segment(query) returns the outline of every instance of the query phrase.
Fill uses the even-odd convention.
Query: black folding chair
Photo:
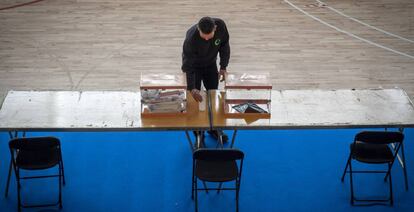
[[[365,202],[373,204],[376,204],[388,202],[393,205],[392,181],[391,174],[391,170],[400,148],[404,139],[404,135],[400,132],[374,131],[366,131],[358,133],[355,137],[354,142],[350,146],[350,152],[345,169],[342,176],[341,180],[343,183],[346,172],[350,174],[351,203],[353,206],[356,201],[361,202]],[[358,199],[354,197],[353,178],[353,173],[385,173],[384,181],[389,180],[389,198],[385,199]],[[356,171],[352,169],[352,159],[363,163],[372,164],[388,164],[388,170],[366,170]],[[389,147],[393,144],[394,148]]]
[[[208,193],[208,190],[217,190],[217,194],[222,190],[236,190],[236,211],[238,211],[239,205],[239,194],[244,154],[242,151],[235,149],[199,149],[193,152],[193,162],[192,185],[192,198],[193,200],[195,195],[195,211],[198,212],[198,191],[203,190]],[[198,179],[204,182],[214,182],[219,183],[218,188],[198,188],[197,183]],[[221,188],[223,182],[228,182],[230,181],[235,181],[235,187]],[[238,166],[237,161],[240,161]]]
[[[18,211],[21,211],[21,208],[42,207],[58,205],[61,210],[62,206],[62,196],[61,191],[62,183],[65,184],[62,156],[61,151],[61,147],[59,139],[52,137],[34,137],[32,138],[19,138],[13,139],[9,142],[9,146],[11,154],[11,158],[16,177],[17,185]],[[25,205],[21,203],[21,180],[39,178],[48,178],[51,177],[59,177],[59,198],[57,203],[53,204],[31,205]],[[20,171],[21,170],[43,170],[51,168],[57,166],[58,166],[58,174],[53,175],[31,176],[22,177]]]

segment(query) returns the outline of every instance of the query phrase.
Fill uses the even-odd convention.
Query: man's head
[[[216,26],[214,20],[210,17],[204,17],[200,19],[197,26],[200,34],[200,37],[204,39],[205,40],[209,40],[214,37],[215,29],[216,31]]]

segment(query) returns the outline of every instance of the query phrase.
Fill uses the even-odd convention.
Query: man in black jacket
[[[207,90],[213,89],[217,89],[220,78],[223,80],[226,72],[226,68],[229,62],[230,54],[229,36],[226,25],[223,20],[216,18],[204,17],[199,20],[198,24],[194,25],[187,31],[183,46],[182,63],[182,71],[186,72],[187,82],[187,89],[191,91],[192,96],[196,101],[201,102],[203,97],[200,94],[201,82]],[[216,63],[218,52],[220,56],[220,70],[218,71]],[[223,133],[221,131],[223,142],[227,141],[228,137]],[[208,132],[217,138],[218,134],[216,131]]]

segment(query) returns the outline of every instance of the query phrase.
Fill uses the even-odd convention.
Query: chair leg
[[[10,182],[12,171],[12,159],[10,159],[9,168],[7,182],[6,182],[5,197],[9,196],[8,195],[8,194]]]
[[[196,178],[195,185],[195,212],[198,212],[198,195],[197,184],[197,180]]]
[[[354,197],[353,182],[352,167],[351,161],[348,162],[350,163],[348,163],[350,171],[349,170],[350,176],[350,182],[351,198],[351,205],[354,205]]]
[[[12,169],[12,162],[13,158],[10,159],[9,169],[7,181],[6,183],[5,196],[6,198],[8,195],[8,193],[10,181]],[[16,130],[15,135],[13,135],[13,131],[9,131],[9,133],[8,131],[10,139],[17,138],[17,132]]]
[[[399,148],[401,148],[400,153],[401,151],[401,157],[402,163],[401,163],[403,170],[404,177],[405,183],[405,188],[407,192],[408,190],[408,181],[406,164],[404,148],[404,143],[405,142],[401,143],[401,147]],[[399,132],[403,133],[404,129],[405,128],[399,128]]]
[[[17,182],[17,192],[18,204],[17,202],[18,207],[18,211],[20,212],[21,210],[21,205],[22,207],[21,202],[21,190],[20,177],[18,176],[16,176]]]
[[[347,161],[343,174],[341,178],[342,183],[344,180],[344,178],[346,174],[347,169],[351,159],[351,154],[350,154]]]
[[[220,182],[218,187],[217,194],[220,193],[221,188],[223,183],[221,182]]]
[[[406,165],[405,156],[404,152],[403,143],[401,143],[401,147],[399,148],[401,148],[400,153],[401,151],[401,163],[400,163],[403,169],[404,178],[405,184],[405,188],[407,192],[408,190],[408,181]],[[384,179],[384,181],[387,181],[388,175],[389,175],[391,170],[389,170],[385,176]],[[398,155],[397,156],[398,158]]]
[[[405,156],[404,150],[404,146],[403,144],[405,143],[401,143],[401,152],[403,167],[403,172],[404,176],[405,184],[406,191],[408,191],[408,183],[407,170]]]
[[[240,211],[239,210],[239,193],[240,185],[237,179],[236,181],[236,212]]]
[[[64,172],[63,159],[61,158],[60,166],[59,167],[61,170],[62,177],[63,183],[63,185],[67,184],[65,182],[65,176]]]
[[[393,193],[392,186],[392,182],[391,171],[390,173],[391,167],[393,165],[389,164],[388,163],[389,171],[389,187],[390,195],[389,193],[390,197],[390,204],[392,207],[393,203]]]
[[[62,168],[60,163],[59,165],[59,209],[62,209],[62,190],[61,192],[62,188],[62,181],[64,181],[64,177],[62,177],[63,175],[63,166]]]
[[[208,195],[207,185],[205,181],[202,181],[204,188],[205,189],[207,190],[205,190]]]
[[[192,179],[192,188],[191,195],[191,199],[194,200],[194,193],[195,189],[194,191],[195,180],[195,176],[193,174]]]

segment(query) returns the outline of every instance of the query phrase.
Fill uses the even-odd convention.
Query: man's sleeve
[[[186,73],[187,85],[187,90],[191,90],[195,88],[195,73],[193,69],[192,68],[193,61],[192,56],[193,58],[192,54],[194,54],[192,50],[192,46],[189,43],[188,39],[186,38],[184,41],[183,45],[182,62],[182,71]]]
[[[191,90],[190,91],[194,89],[195,87],[195,72],[191,70],[192,71],[185,71],[187,83],[187,90]]]
[[[224,31],[224,38],[219,50],[220,56],[220,69],[224,69],[225,70],[228,65],[230,57],[230,51],[229,38],[229,34],[226,26],[224,23],[223,27]]]
[[[190,44],[189,46],[188,41],[186,37],[183,43],[182,61],[182,71],[185,72],[189,71],[189,70],[191,67],[192,66],[191,57],[190,55],[192,51],[191,52]]]

